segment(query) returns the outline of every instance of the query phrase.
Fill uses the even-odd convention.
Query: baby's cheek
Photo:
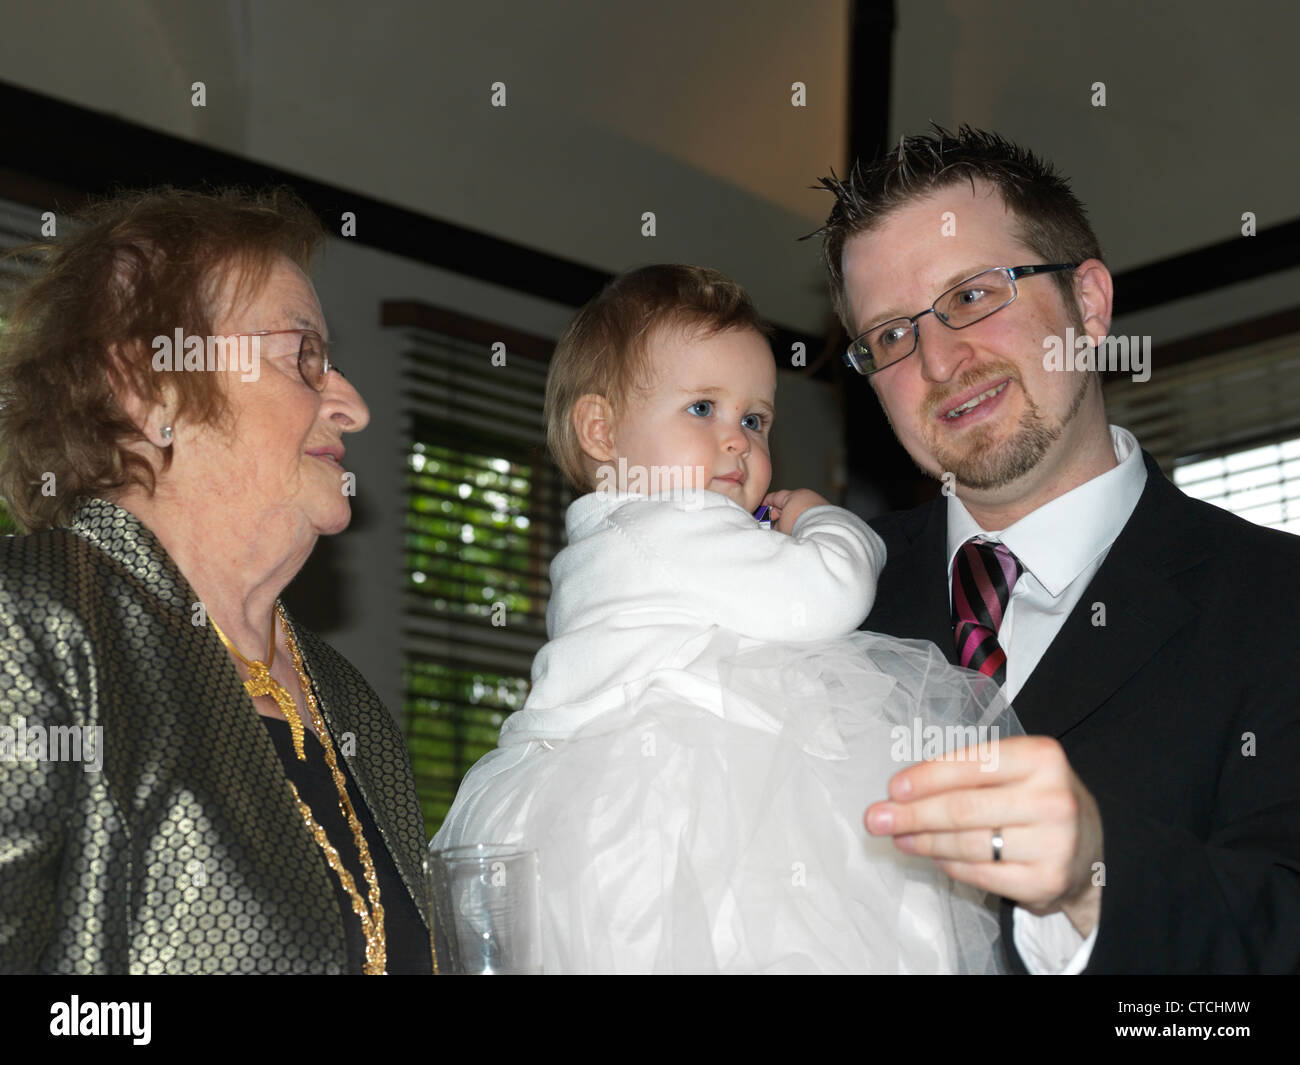
[[[684,467],[679,473],[675,473],[674,478],[677,482],[675,487],[688,490],[700,490],[708,488],[711,480],[709,471],[703,466]]]

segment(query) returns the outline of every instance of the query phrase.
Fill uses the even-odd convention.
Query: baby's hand
[[[773,491],[763,499],[763,503],[771,508],[771,515],[775,528],[782,533],[790,534],[796,521],[807,510],[816,506],[829,505],[829,501],[815,492],[805,489]]]

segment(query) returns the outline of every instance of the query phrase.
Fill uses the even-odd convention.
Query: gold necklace
[[[351,897],[353,909],[361,919],[366,942],[366,958],[363,970],[367,975],[386,974],[386,947],[383,910],[375,868],[358,818],[349,797],[344,776],[338,764],[331,740],[303,664],[302,657],[282,608],[277,603],[277,610],[296,672],[339,795],[340,805],[350,826],[359,854],[368,889],[369,909],[368,913],[352,878],[339,860],[336,849],[328,846],[323,830],[312,820],[309,807],[299,798],[300,810],[326,854],[327,859]]]
[[[345,779],[337,761],[332,743],[304,667],[301,655],[281,606],[277,603],[277,612],[308,709],[340,799],[339,805],[349,824],[360,858],[368,889],[369,909],[361,896],[352,877],[322,827],[313,817],[310,808],[300,796],[293,782],[289,783],[301,815],[351,901],[352,908],[361,922],[366,945],[363,972],[368,975],[381,975],[386,973],[386,948],[383,907],[380,898],[376,871],[358,818],[348,795]],[[250,694],[270,694],[285,713],[294,736],[298,759],[305,760],[302,744],[303,726],[293,699],[282,685],[270,678],[269,665],[274,649],[274,618],[272,628],[272,646],[267,665],[248,661],[231,645],[213,619],[209,618],[225,646],[245,663],[252,675],[257,666],[258,691],[254,692],[252,680],[244,684]],[[286,707],[285,699],[292,709],[292,717]]]
[[[233,645],[220,628],[214,618],[209,615],[209,620],[225,647],[245,665],[250,675],[244,686],[251,697],[270,696],[275,700],[289,725],[296,755],[299,761],[305,761],[304,738],[304,726],[295,701],[288,691],[270,675],[270,668],[274,661],[275,643],[275,622],[274,615],[271,630],[270,644],[266,663],[248,660]]]

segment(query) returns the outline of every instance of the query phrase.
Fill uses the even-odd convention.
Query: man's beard
[[[1079,373],[1080,383],[1069,408],[1059,424],[1051,425],[1021,385],[1025,406],[1015,430],[1010,437],[1000,443],[994,443],[1000,430],[989,424],[978,425],[963,433],[959,441],[946,440],[933,420],[946,400],[926,404],[927,447],[943,473],[952,473],[958,486],[970,489],[985,490],[1001,488],[1018,480],[1036,467],[1080,410],[1089,389],[1093,374]],[[1020,386],[1020,378],[1013,365],[984,366],[946,391],[949,397],[1004,373]]]

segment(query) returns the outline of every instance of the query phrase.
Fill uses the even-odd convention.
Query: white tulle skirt
[[[538,850],[541,875],[544,966],[547,973],[994,973],[1002,970],[995,900],[945,877],[929,859],[902,854],[888,837],[869,837],[861,820],[868,804],[887,797],[887,780],[906,765],[956,748],[985,765],[995,765],[996,749],[985,742],[1023,732],[990,680],[950,665],[932,644],[863,633],[810,643],[770,644],[734,654],[734,637],[718,629],[715,680],[703,690],[698,679],[658,673],[568,737],[514,743],[491,752],[468,774],[434,847],[500,841]]]

